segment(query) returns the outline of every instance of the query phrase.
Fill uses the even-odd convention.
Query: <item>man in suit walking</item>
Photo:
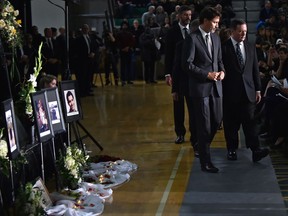
[[[186,129],[184,125],[185,113],[185,99],[187,105],[189,116],[189,129],[191,134],[190,141],[196,151],[196,138],[194,133],[193,135],[193,119],[191,115],[190,107],[192,107],[192,101],[188,98],[188,94],[182,94],[185,92],[179,92],[179,86],[184,86],[188,85],[188,80],[184,78],[185,79],[178,79],[174,81],[174,75],[180,73],[179,69],[174,70],[173,75],[172,72],[174,65],[176,44],[181,41],[183,41],[190,32],[189,24],[190,24],[192,12],[190,6],[184,5],[179,8],[178,13],[178,18],[179,22],[171,27],[167,33],[166,38],[165,61],[165,73],[166,81],[167,85],[172,86],[173,106],[175,134],[176,132],[177,137],[175,141],[176,144],[180,144],[184,142],[184,137],[186,133]]]
[[[193,106],[195,110],[195,115],[197,131],[197,139],[199,154],[202,171],[213,173],[216,173],[220,170],[214,166],[211,160],[210,151],[210,145],[220,125],[222,118],[222,81],[225,75],[222,61],[221,44],[219,36],[215,32],[219,22],[221,14],[215,8],[209,7],[205,7],[201,12],[199,17],[200,25],[198,29],[185,39],[183,46],[182,59],[182,66],[189,76],[189,93],[192,98]]]
[[[231,38],[224,43],[222,47],[223,61],[226,71],[226,75],[223,84],[223,117],[224,133],[227,145],[228,152],[227,157],[228,160],[237,160],[236,148],[237,150],[239,140],[238,133],[241,123],[245,135],[246,147],[252,149],[252,158],[253,162],[258,161],[269,154],[269,149],[260,149],[259,146],[258,134],[256,130],[256,126],[254,116],[256,105],[261,99],[261,84],[259,74],[257,55],[255,45],[245,40],[247,32],[247,25],[244,20],[236,19],[231,22]]]

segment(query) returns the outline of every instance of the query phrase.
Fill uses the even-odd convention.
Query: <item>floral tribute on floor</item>
[[[52,192],[49,196],[52,201],[53,205],[45,206],[45,211],[48,215],[83,216],[98,215],[102,214],[104,210],[104,206],[106,202],[112,203],[113,188],[116,188],[129,181],[131,174],[137,170],[137,165],[128,161],[113,157],[105,156],[98,156],[90,158],[86,155],[76,146],[67,147],[67,152],[65,156],[61,157],[58,162],[58,168],[60,171],[60,177],[62,184],[66,187],[60,192]]]

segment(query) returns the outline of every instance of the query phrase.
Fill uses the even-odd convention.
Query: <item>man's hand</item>
[[[261,100],[261,92],[260,91],[256,91],[256,104],[258,104]]]
[[[208,72],[208,74],[207,78],[210,80],[217,81],[218,75],[219,77],[220,72]]]
[[[165,78],[166,83],[168,86],[172,86],[172,77],[170,75],[166,75]]]
[[[172,93],[172,97],[174,101],[178,101],[179,99],[178,93],[174,92]]]
[[[221,80],[220,81],[224,79],[225,75],[224,71],[220,71],[218,76],[217,79],[217,80]]]

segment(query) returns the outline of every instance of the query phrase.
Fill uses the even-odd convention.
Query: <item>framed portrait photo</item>
[[[54,132],[54,135],[57,134],[61,133],[66,131],[65,124],[62,112],[62,108],[61,106],[60,99],[58,91],[58,88],[48,88],[50,89],[45,89],[47,96],[48,105],[50,114],[52,127]]]
[[[48,104],[47,95],[45,90],[43,90],[31,94],[31,101],[33,109],[34,116],[35,122],[37,129],[37,134],[40,142],[44,142],[54,137],[54,134],[51,122],[51,119]]]
[[[79,94],[77,84],[78,83],[74,80],[67,80],[69,81],[64,81],[60,82],[61,98],[62,99],[63,113],[65,120],[68,123],[82,119],[82,112],[81,107]]]
[[[8,155],[9,159],[11,160],[15,159],[18,155],[20,151],[19,146],[19,141],[18,136],[16,123],[14,109],[13,101],[12,99],[8,99],[2,102],[3,111],[4,117],[3,115],[5,127],[4,133],[7,139],[5,140],[7,141]]]

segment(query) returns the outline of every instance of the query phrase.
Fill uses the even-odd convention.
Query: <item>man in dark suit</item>
[[[94,42],[89,35],[90,29],[89,25],[85,24],[83,24],[82,29],[82,35],[81,35],[76,39],[75,44],[77,52],[77,61],[76,78],[78,82],[81,97],[82,96],[93,96],[91,82],[91,76],[93,76],[94,68],[94,61],[96,50],[96,46]]]
[[[179,8],[178,12],[178,16],[179,22],[172,26],[167,33],[166,37],[165,60],[165,73],[166,81],[167,85],[171,86],[173,82],[173,78],[172,71],[174,65],[175,51],[177,43],[184,40],[185,36],[185,27],[187,30],[187,34],[190,33],[189,24],[190,24],[192,12],[190,7],[184,5]],[[173,102],[174,118],[175,132],[177,136],[175,143],[180,144],[184,142],[184,138],[186,131],[184,124],[185,112],[184,106],[185,108],[185,100],[186,98],[186,103],[190,103],[189,102],[188,98],[182,94],[178,94],[179,92],[172,88]],[[194,145],[193,141],[190,137],[191,144]],[[189,124],[191,134],[191,138],[192,136],[191,127]],[[190,105],[187,104],[188,110]],[[177,83],[178,86],[181,83]],[[187,80],[184,81],[187,82]],[[190,113],[192,112],[187,112]]]
[[[197,139],[195,112],[193,108],[192,98],[189,95],[189,78],[187,73],[182,69],[181,64],[182,49],[184,41],[184,39],[176,44],[175,54],[174,65],[172,72],[173,81],[172,84],[172,92],[173,100],[176,102],[180,102],[179,98],[183,99],[183,113],[184,111],[184,98],[185,96],[189,119],[189,129],[191,133],[190,141],[193,147],[195,157],[199,157]],[[183,119],[184,121],[184,117],[183,115]]]
[[[183,46],[182,59],[182,63],[183,69],[189,74],[189,93],[192,98],[193,106],[195,110],[195,115],[197,131],[197,139],[201,169],[207,172],[216,173],[220,170],[212,164],[210,154],[210,145],[220,125],[222,118],[222,81],[225,75],[222,61],[221,44],[219,36],[215,32],[219,22],[221,14],[214,8],[210,7],[206,7],[201,12],[199,17],[200,25],[198,29],[185,39]]]
[[[245,134],[246,147],[252,149],[252,160],[255,162],[260,160],[269,154],[268,149],[260,149],[259,144],[254,117],[256,105],[261,99],[261,86],[259,74],[257,55],[255,45],[245,40],[247,32],[247,25],[244,20],[235,19],[231,23],[231,38],[224,43],[222,47],[223,61],[226,71],[226,75],[223,84],[223,115],[224,133],[227,145],[228,152],[227,157],[228,160],[237,160],[236,150],[239,142],[238,133],[241,123]]]
[[[48,74],[54,75],[54,76],[58,77],[59,66],[59,62],[58,55],[56,47],[56,43],[55,38],[54,40],[52,36],[52,32],[51,28],[45,28],[44,30],[44,34],[45,36],[42,51],[43,56],[45,60],[44,64],[43,65],[43,71]]]

